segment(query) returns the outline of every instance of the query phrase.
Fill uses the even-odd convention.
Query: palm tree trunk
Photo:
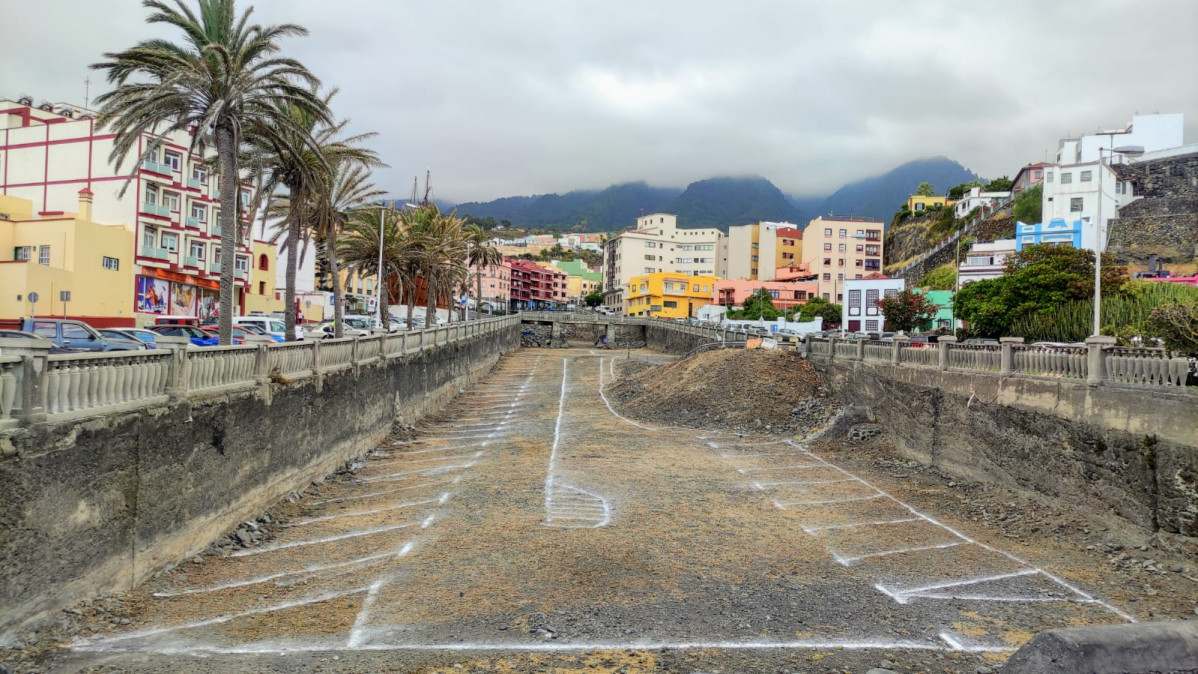
[[[286,252],[287,256],[285,297],[286,307],[285,321],[286,341],[295,341],[297,337],[296,332],[297,315],[296,292],[296,283],[298,263],[298,240],[300,231],[299,220],[297,209],[292,207],[287,226],[287,239]],[[291,190],[291,204],[297,204],[298,195],[295,190]]]
[[[447,324],[451,325],[453,324],[456,311],[456,307],[453,297],[453,283],[447,285],[445,292],[445,297],[447,305]]]
[[[236,313],[235,300],[236,295],[235,278],[236,244],[240,217],[236,209],[239,195],[236,159],[236,144],[234,130],[225,123],[215,127],[215,138],[220,168],[220,217],[218,223],[221,228],[221,252],[219,306],[220,312],[218,324],[220,345],[232,345],[232,319]]]
[[[481,308],[482,296],[482,280],[481,267],[476,273],[476,302],[475,306],[476,310],[476,320],[481,320],[482,318]]]
[[[410,330],[413,328],[414,320],[414,309],[415,289],[416,287],[414,278],[409,296],[405,297],[401,294],[406,306],[406,317],[407,329]]]
[[[432,327],[436,327],[436,293],[437,291],[435,279],[429,274],[426,278],[426,317],[425,324],[426,328]]]
[[[332,275],[332,282],[334,302],[334,337],[340,339],[343,335],[343,319],[344,315],[343,298],[343,292],[341,287],[336,250],[336,231],[328,233],[325,248],[327,265]]]

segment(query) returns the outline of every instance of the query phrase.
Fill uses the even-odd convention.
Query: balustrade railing
[[[1171,358],[1163,349],[1114,347],[1105,351],[1105,360],[1108,379],[1120,383],[1175,387],[1184,386],[1190,366],[1187,359],[1178,357]]]
[[[265,384],[275,374],[295,380],[375,362],[455,341],[469,340],[517,325],[520,317],[514,315],[436,329],[332,340],[196,348],[179,343],[177,349],[161,343],[158,350],[129,352],[49,354],[46,340],[22,339],[0,339],[0,431],[20,425],[28,418],[33,424],[45,418],[52,421],[135,408],[168,400]],[[39,372],[32,386],[23,380],[26,372]],[[23,397],[32,390],[33,405]]]
[[[900,345],[899,358],[900,364],[930,367],[937,367],[939,363],[939,349],[935,343],[920,342],[916,343],[904,343]]]
[[[1077,379],[1085,379],[1088,375],[1088,347],[1051,347],[1016,345],[1012,348],[1012,371],[1026,374]]]
[[[848,359],[855,358],[857,354],[857,344],[853,341],[837,341],[835,344],[835,354],[836,358],[843,358]]]
[[[865,343],[864,348],[864,358],[867,360],[890,362],[893,355],[893,344],[889,342],[885,342],[878,340],[870,340]]]
[[[954,369],[961,369],[999,372],[1001,366],[1000,347],[980,344],[948,344],[948,367]]]

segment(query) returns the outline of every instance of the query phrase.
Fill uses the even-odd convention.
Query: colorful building
[[[802,262],[802,231],[791,223],[762,221],[755,224],[732,226],[721,242],[720,255],[721,263],[715,274],[723,278],[749,280],[774,280],[774,269]]]
[[[819,292],[822,298],[837,303],[843,303],[845,281],[862,278],[881,271],[884,250],[883,237],[884,223],[868,218],[822,216],[811,220],[804,231],[803,242],[803,261],[809,264],[812,271],[818,274]]]
[[[652,273],[671,273],[692,276],[719,276],[723,234],[718,228],[691,229],[677,227],[677,216],[664,213],[654,213],[637,218],[635,230],[623,232],[609,239],[604,246],[603,273],[604,305],[616,313],[623,314],[629,309],[626,293],[632,278]]]
[[[553,267],[567,274],[567,296],[572,303],[581,304],[584,297],[592,293],[601,292],[602,275],[596,271],[592,271],[580,260],[576,259],[569,261],[556,261],[552,263]]]
[[[482,267],[471,266],[469,270],[472,279],[476,279],[479,274],[482,278],[482,304],[490,304],[494,310],[507,310],[511,299],[512,266],[505,260],[499,264]],[[475,280],[471,280],[467,293],[471,305],[477,306],[477,284]]]
[[[254,280],[245,298],[245,313],[250,314],[270,314],[285,312],[286,306],[281,292],[276,289],[277,248],[275,244],[266,241],[256,240],[252,243]],[[305,313],[300,307],[300,314]]]
[[[694,317],[699,309],[712,303],[715,286],[719,279],[714,276],[695,276],[679,273],[660,272],[635,277],[630,280],[628,290],[628,315],[633,316],[674,319]]]
[[[530,261],[521,259],[509,259],[505,261],[511,268],[511,287],[510,304],[512,309],[530,309],[561,308],[567,303],[567,277],[565,273],[554,269],[549,269]]]
[[[885,329],[885,319],[876,302],[884,297],[893,297],[905,288],[905,281],[901,278],[892,279],[879,274],[872,274],[870,278],[846,280],[844,286],[846,300],[842,305],[842,313],[841,328],[849,333],[863,332],[877,332]]]
[[[786,311],[805,304],[807,300],[817,295],[818,285],[815,281],[795,282],[777,281],[737,280],[718,280],[715,284],[715,303],[725,307],[741,307],[753,294],[762,289],[768,290],[773,306],[780,311]]]
[[[49,216],[75,206],[79,192],[87,188],[93,195],[93,217],[100,222],[128,223],[135,236],[128,293],[136,296],[133,309],[140,323],[150,322],[156,314],[186,313],[203,317],[215,314],[219,284],[220,257],[219,192],[216,179],[209,175],[205,157],[189,152],[192,136],[183,130],[166,136],[144,133],[120,169],[107,162],[116,136],[96,128],[94,113],[68,104],[46,104],[35,108],[30,98],[15,101],[0,100],[0,194],[31,200],[33,213]],[[245,298],[252,286],[250,216],[244,210],[238,217],[245,232],[235,250],[235,313],[245,313]],[[253,185],[242,182],[239,197],[243,208],[253,200]]]
[[[953,303],[954,291],[945,290],[937,291],[922,291],[930,302],[936,306],[937,310],[928,323],[922,326],[922,330],[934,330],[940,328],[952,328],[954,323],[954,314]]]
[[[944,208],[954,203],[946,196],[939,196],[933,195],[929,196],[919,195],[911,195],[906,204],[906,210],[917,213],[936,208]]]
[[[124,225],[102,225],[91,220],[92,194],[81,189],[75,213],[50,212],[34,215],[32,201],[0,195],[0,251],[11,251],[12,258],[0,260],[0,322],[34,316],[71,318],[84,321],[97,327],[128,327],[134,325],[134,241],[132,229]],[[36,293],[37,303],[30,303],[30,293]]]

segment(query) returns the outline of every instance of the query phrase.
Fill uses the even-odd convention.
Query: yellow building
[[[134,235],[131,227],[124,225],[102,225],[92,221],[92,192],[85,188],[79,192],[77,213],[41,212],[35,216],[32,201],[9,196],[0,196],[0,263],[0,321],[9,321],[33,315],[73,318],[98,327],[134,326]],[[39,296],[35,306],[28,301],[31,291]]]
[[[270,242],[255,240],[252,244],[252,268],[249,287],[246,293],[244,306],[246,314],[264,314],[269,315],[275,312],[284,312],[286,308],[281,291],[276,294],[277,246]]]
[[[920,212],[938,207],[947,207],[955,203],[944,196],[934,196],[911,195],[908,200],[906,205],[906,209],[914,212]]]
[[[630,280],[628,291],[629,304],[628,315],[641,317],[680,318],[691,318],[701,307],[711,304],[715,285],[719,278],[714,276],[690,276],[678,273],[659,272],[635,277]]]

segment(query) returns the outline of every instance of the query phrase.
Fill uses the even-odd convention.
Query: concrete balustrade
[[[937,343],[911,343],[902,337],[891,343],[863,340],[845,340],[837,338],[811,338],[804,346],[804,353],[815,357],[883,363],[906,367],[925,367],[943,370],[1054,378],[1084,382],[1092,386],[1118,384],[1172,388],[1184,388],[1190,368],[1189,361],[1185,357],[1172,356],[1163,349],[1118,347],[1112,337],[1091,337],[1086,340],[1086,345],[1077,347],[1024,345],[1022,338],[1012,337],[1001,338],[999,345],[970,344],[958,343],[955,337],[942,336]]]
[[[509,316],[440,328],[354,338],[196,348],[184,338],[159,337],[157,350],[96,353],[49,354],[50,342],[39,339],[0,339],[0,431],[48,421],[54,422],[135,409],[176,399],[215,394],[267,385],[273,380],[295,381],[349,368],[356,368],[466,340],[480,338],[518,323],[519,316]]]

